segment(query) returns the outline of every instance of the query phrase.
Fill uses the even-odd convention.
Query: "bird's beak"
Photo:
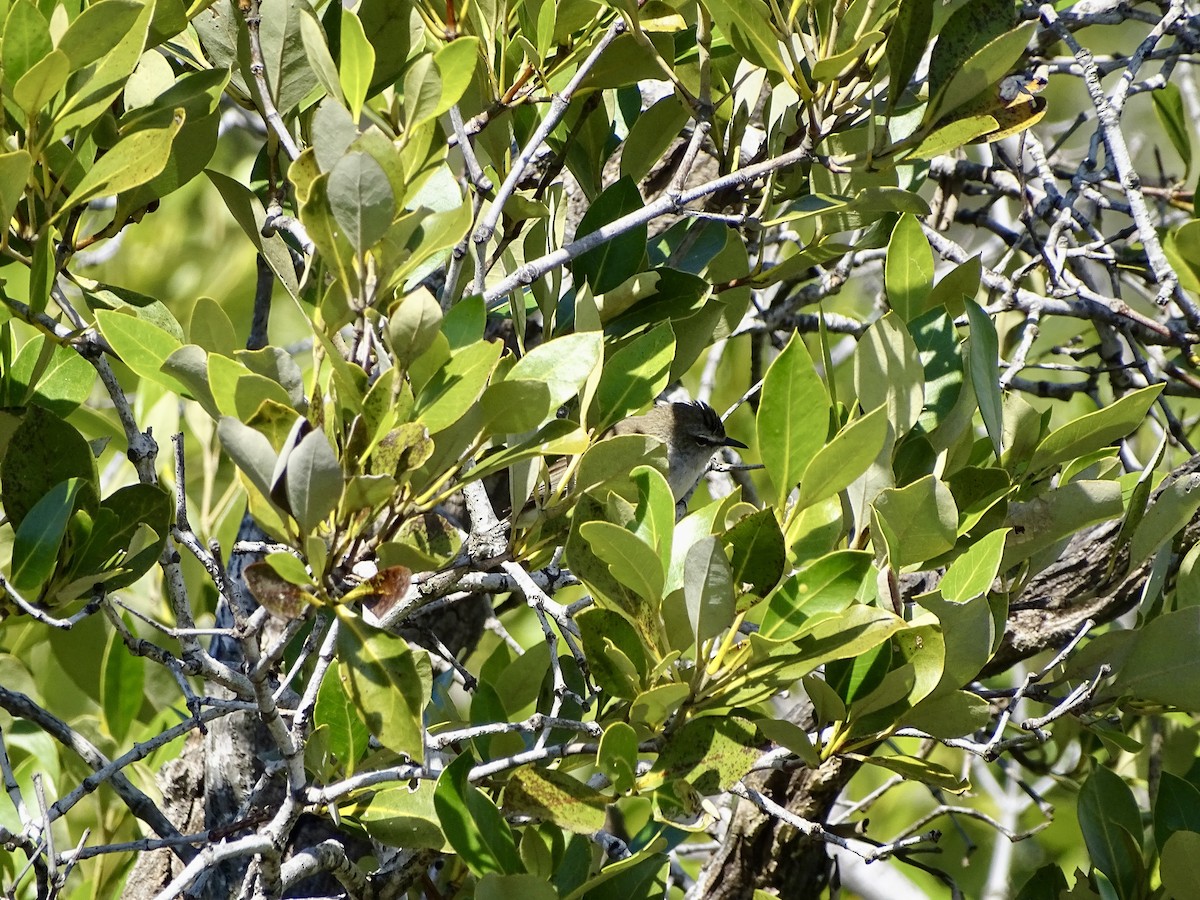
[[[732,447],[742,449],[748,449],[747,445],[731,437],[726,437],[723,446]]]

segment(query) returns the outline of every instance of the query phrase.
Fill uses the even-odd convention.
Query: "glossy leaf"
[[[701,795],[710,795],[726,789],[746,774],[760,754],[755,726],[747,720],[735,717],[710,717],[690,720],[669,735],[648,777],[653,781],[684,779]]]
[[[917,217],[906,213],[898,219],[888,245],[885,269],[885,283],[889,306],[898,313],[905,322],[910,322],[926,311],[933,283],[933,255]]]
[[[644,334],[638,336],[612,354],[603,364],[593,409],[597,418],[596,427],[603,429],[643,408],[662,392],[668,381],[675,352],[675,339],[669,323],[662,323]]]
[[[342,614],[339,607],[340,626],[338,635],[339,673],[348,696],[371,733],[388,749],[416,760],[424,759],[424,710],[432,691],[432,674],[428,655],[422,650],[413,650],[403,638],[370,628],[352,614]]]
[[[1154,554],[1161,546],[1176,535],[1191,519],[1200,505],[1200,475],[1189,473],[1174,479],[1162,490],[1148,508],[1133,534],[1130,550],[1130,563],[1135,565]]]
[[[810,618],[839,613],[853,602],[871,570],[872,554],[864,551],[839,550],[806,564],[797,572],[787,578],[771,596],[761,624],[760,634],[774,640],[788,640],[798,635]]]
[[[764,379],[761,401],[756,418],[758,448],[775,490],[774,500],[778,508],[783,509],[790,491],[799,481],[815,455],[824,444],[828,429],[829,401],[827,392],[800,337],[794,334],[784,349],[772,363]]]
[[[167,164],[174,139],[184,123],[184,117],[181,109],[170,125],[160,128],[149,128],[131,133],[96,161],[71,194],[71,203],[77,205],[99,196],[110,196],[146,183],[161,173]]]
[[[985,535],[952,563],[939,585],[943,597],[954,602],[963,602],[985,594],[990,590],[999,570],[1009,529],[999,529]]]
[[[636,592],[646,601],[656,601],[661,598],[664,581],[663,566],[655,550],[633,533],[617,525],[603,521],[584,522],[580,527],[580,533],[587,542],[594,554],[606,563],[613,578]]]
[[[1084,415],[1051,432],[1037,447],[1029,466],[1031,470],[1045,468],[1110,444],[1128,435],[1137,428],[1165,385],[1160,383],[1127,394],[1106,407]]]
[[[58,485],[71,479],[80,479],[92,486],[93,496],[99,491],[95,459],[89,444],[75,428],[48,410],[35,406],[28,409],[15,429],[7,437],[7,445],[0,467],[0,500],[9,523],[18,531],[29,512]]]
[[[604,827],[606,799],[596,790],[566,774],[555,770],[541,770],[528,765],[513,772],[505,789],[503,800],[506,809],[531,815],[544,820],[552,821],[566,830],[580,834],[591,834]]]
[[[339,81],[352,118],[357,121],[360,117],[363,104],[368,93],[375,65],[375,50],[367,40],[362,24],[357,15],[343,7],[341,16]]]
[[[1136,897],[1143,875],[1143,866],[1139,851],[1142,843],[1143,828],[1140,813],[1131,791],[1120,777],[1104,767],[1096,767],[1081,788],[1077,805],[1080,825],[1086,845],[1094,866],[1108,877],[1122,898]]]
[[[998,461],[1003,451],[1003,430],[1002,397],[998,379],[999,347],[995,325],[989,316],[973,301],[968,299],[964,303],[971,327],[969,368],[972,384],[984,424]]]
[[[888,418],[898,439],[907,433],[916,422],[924,403],[924,370],[915,345],[907,330],[894,313],[888,313],[873,324],[860,340],[854,354],[854,384],[860,405],[865,409],[871,409],[887,403]]]
[[[468,780],[473,761],[469,753],[463,753],[441,772],[434,793],[434,804],[441,827],[448,841],[474,875],[481,877],[488,873],[519,874],[524,869],[517,851],[513,832],[493,802]]]
[[[83,478],[71,478],[56,485],[37,502],[22,518],[13,539],[12,566],[9,580],[17,590],[30,594],[37,591],[48,581],[56,566],[67,525],[80,493],[88,484]]]
[[[1162,90],[1153,91],[1151,95],[1158,120],[1184,164],[1183,178],[1186,182],[1189,177],[1193,153],[1191,139],[1191,128],[1184,107],[1182,96],[1178,86],[1172,83],[1167,83]]]
[[[891,565],[897,568],[910,564],[929,560],[952,548],[956,540],[958,512],[951,493],[944,483],[932,476],[927,476],[903,488],[886,489],[879,494],[873,505],[877,520],[883,528]]]
[[[764,509],[743,518],[723,534],[723,541],[730,547],[732,568],[731,577],[733,585],[749,584],[756,593],[763,595],[777,584],[784,571],[786,552],[784,538],[773,510]],[[685,570],[690,570],[690,560]]]
[[[550,391],[551,408],[557,408],[579,392],[588,378],[600,363],[603,356],[603,338],[601,333],[592,331],[566,335],[540,345],[527,353],[513,366],[507,377],[514,380],[542,381]]]
[[[801,509],[814,505],[844,490],[863,474],[880,453],[887,438],[888,425],[885,406],[881,406],[845,426],[826,444],[820,448],[804,471],[798,504]]]
[[[327,188],[330,207],[334,218],[357,253],[361,256],[381,239],[391,223],[396,210],[395,199],[391,186],[383,169],[372,157],[364,153],[349,153],[338,160],[330,174]]]
[[[933,6],[926,0],[900,0],[888,38],[885,53],[889,70],[888,108],[893,109],[897,106],[923,55],[927,45],[933,21]]]
[[[125,740],[138,720],[145,700],[146,669],[140,658],[129,652],[118,631],[114,629],[110,632],[101,668],[100,685],[101,705],[106,731],[119,742]],[[126,627],[130,627],[129,616],[124,616]]]
[[[638,761],[638,742],[636,733],[631,726],[623,722],[614,722],[606,727],[597,751],[597,766],[609,779],[618,794],[622,794],[632,790],[635,784]]]
[[[641,270],[647,242],[647,226],[640,225],[625,232],[576,257],[572,263],[572,271],[578,283],[588,282],[594,294],[602,294],[616,287]],[[603,191],[588,208],[579,224],[575,239],[583,238],[619,218],[644,206],[639,191],[631,178],[623,177]]]
[[[323,431],[313,430],[305,436],[287,457],[286,474],[288,508],[304,533],[311,533],[335,510],[342,494],[344,477],[340,462]]]
[[[1200,833],[1200,790],[1190,782],[1165,770],[1161,775],[1157,793],[1153,801],[1153,827],[1155,844],[1161,852],[1169,839],[1176,832],[1183,831]]]
[[[693,636],[697,645],[724,632],[733,622],[735,610],[731,569],[720,542],[709,536],[697,541],[688,552],[684,572],[684,599]]]

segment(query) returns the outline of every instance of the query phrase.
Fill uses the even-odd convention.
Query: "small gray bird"
[[[677,503],[690,493],[707,470],[714,454],[722,447],[732,447],[746,449],[748,445],[727,436],[722,420],[716,411],[705,402],[675,402],[654,407],[644,414],[627,418],[615,424],[609,431],[613,435],[644,434],[657,438],[666,445],[669,474],[668,482]]]

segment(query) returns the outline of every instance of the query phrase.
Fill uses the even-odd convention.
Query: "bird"
[[[721,418],[711,406],[701,401],[673,402],[654,407],[642,415],[629,417],[616,423],[607,433],[613,435],[642,434],[658,439],[666,446],[668,475],[667,479],[674,498],[677,503],[688,496],[708,469],[714,454],[724,447],[747,449],[747,445],[727,435]]]
[[[723,447],[747,449],[747,445],[727,435],[719,415],[709,404],[699,401],[680,401],[658,405],[642,414],[622,419],[603,432],[601,439],[626,435],[645,435],[660,441],[666,448],[667,482],[677,506],[688,497],[708,468],[714,454]],[[565,511],[572,505],[574,485],[572,459],[564,456],[550,465],[544,482],[514,518],[508,508],[500,510],[501,524],[526,528],[538,523],[556,519],[559,511]],[[558,498],[564,494],[567,502],[561,505]],[[567,486],[563,486],[564,476],[571,479]]]

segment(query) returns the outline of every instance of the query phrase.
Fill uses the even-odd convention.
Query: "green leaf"
[[[934,268],[932,251],[916,216],[906,213],[898,219],[888,244],[885,268],[885,285],[889,305],[906,322],[910,322],[926,311],[933,283]]]
[[[381,240],[391,224],[396,211],[394,194],[385,172],[374,158],[364,153],[354,151],[340,158],[330,173],[327,186],[329,204],[335,220],[356,252],[360,257]]]
[[[437,69],[441,86],[440,95],[433,116],[438,117],[444,114],[460,101],[472,80],[480,53],[481,43],[478,37],[460,34],[449,43],[439,49],[434,56],[434,62]]]
[[[684,778],[698,793],[708,796],[726,790],[747,773],[762,752],[758,749],[760,741],[753,723],[743,718],[707,716],[689,721],[668,736],[649,777],[666,782]]]
[[[1023,885],[1015,900],[1057,900],[1070,889],[1065,875],[1060,867],[1054,863],[1047,863],[1035,871]]]
[[[632,520],[629,524],[634,532],[649,545],[655,549],[664,566],[669,568],[672,558],[675,527],[675,501],[666,478],[660,471],[651,466],[640,465],[631,472],[631,477],[637,489],[637,503]]]
[[[1118,775],[1101,766],[1097,766],[1081,787],[1077,804],[1079,822],[1083,837],[1094,866],[1111,880],[1122,898],[1139,897],[1138,887],[1144,875],[1144,868],[1140,857],[1143,829],[1140,812],[1130,789]]]
[[[390,309],[387,324],[387,337],[398,364],[405,369],[433,343],[442,325],[442,312],[439,304],[429,291],[421,288],[406,296]]]
[[[665,322],[638,336],[615,352],[604,362],[593,407],[596,427],[602,430],[643,408],[662,392],[668,382],[671,366],[675,353],[675,339],[669,322]]]
[[[600,688],[615,696],[633,701],[641,692],[647,665],[644,645],[635,628],[628,620],[615,611],[592,606],[575,618],[579,626],[585,654],[592,674]]]
[[[609,779],[615,791],[619,794],[627,793],[635,787],[638,762],[638,743],[636,731],[625,722],[618,721],[610,724],[606,727],[597,751],[597,766]]]
[[[764,736],[778,744],[792,751],[810,767],[815,768],[820,766],[820,757],[807,733],[800,727],[791,721],[780,719],[760,719],[755,723]],[[825,684],[817,679],[812,679],[818,683]],[[806,684],[811,683],[806,678]],[[823,717],[820,721],[826,721]],[[842,711],[844,716],[844,706]]]
[[[604,827],[606,798],[588,785],[562,772],[555,770],[540,770],[531,766],[523,766],[511,774],[504,791],[503,804],[507,813],[518,812],[553,822],[562,828],[577,834],[592,834]]]
[[[81,479],[91,485],[93,496],[99,492],[95,458],[88,443],[75,428],[48,410],[35,406],[27,410],[21,422],[8,438],[0,469],[0,500],[9,523],[19,531],[25,517],[53,489],[62,482],[75,478]]]
[[[293,297],[298,297],[299,287],[296,272],[287,244],[279,233],[264,238],[261,233],[266,217],[266,211],[258,198],[246,185],[224,174],[208,169],[204,173],[217,190],[229,211],[253,245],[264,257],[279,280]]]
[[[434,806],[443,831],[452,847],[475,876],[482,877],[488,873],[519,874],[524,868],[519,856],[512,830],[492,801],[468,781],[474,761],[469,753],[463,753],[441,772],[434,793]]]
[[[690,119],[690,112],[676,94],[671,93],[640,114],[630,129],[621,154],[621,174],[629,176],[635,183],[642,180],[662,157],[670,143],[676,139]]]
[[[482,393],[503,348],[501,342],[479,341],[455,351],[450,358],[421,389],[416,399],[414,414],[432,435],[461,420]]]
[[[635,534],[617,525],[604,521],[584,522],[580,527],[580,533],[595,555],[606,563],[612,576],[648,601],[655,602],[661,599],[665,576],[662,563],[655,549]]]
[[[1158,120],[1184,164],[1183,181],[1189,179],[1192,160],[1191,127],[1185,114],[1181,92],[1176,84],[1168,82],[1159,90],[1152,91],[1151,95]]]
[[[720,542],[715,537],[705,537],[696,542],[687,553],[683,588],[685,604],[696,646],[723,633],[733,622],[735,611],[731,569]],[[766,510],[767,515],[772,515],[771,510]]]
[[[16,529],[13,544],[10,583],[18,590],[28,594],[36,593],[49,579],[58,563],[59,550],[69,521],[80,493],[88,483],[83,478],[73,477],[57,484],[48,492],[24,515]]]
[[[490,871],[480,879],[474,893],[475,900],[508,900],[519,897],[523,900],[558,900],[560,894],[541,875],[521,874],[501,875]]]
[[[770,597],[759,632],[764,637],[780,641],[793,639],[803,630],[810,619],[839,613],[852,604],[872,569],[873,554],[865,551],[839,550],[806,564],[796,573],[788,577]]]
[[[903,488],[891,488],[881,491],[873,503],[875,519],[880,525],[888,549],[890,564],[896,568],[915,563],[928,561],[953,547],[957,536],[958,512],[951,494],[945,484],[930,474]]]
[[[908,781],[915,781],[929,785],[937,789],[957,794],[962,794],[971,788],[969,782],[960,778],[943,766],[929,760],[905,755],[893,755],[889,756],[874,756],[854,757],[863,763],[886,769],[902,776]]]
[[[943,306],[952,317],[963,314],[965,301],[974,299],[978,293],[981,281],[982,270],[981,257],[977,254],[944,275],[933,288],[929,302],[930,307]]]
[[[119,633],[113,628],[108,639],[101,668],[100,683],[101,707],[107,733],[120,743],[126,740],[141,711],[145,698],[145,679],[146,667],[141,659],[128,650]],[[124,624],[132,630],[130,619],[126,615]]]
[[[870,31],[859,36],[849,48],[831,56],[819,58],[812,66],[811,77],[815,82],[831,82],[850,74],[866,53],[886,37],[881,31]]]
[[[13,89],[13,100],[28,116],[33,117],[40,111],[44,109],[66,84],[70,68],[67,56],[60,49],[55,49],[32,66],[17,82]]]
[[[271,552],[263,560],[281,577],[293,585],[308,587],[313,585],[313,578],[302,561],[292,554],[285,552]]]
[[[18,0],[9,7],[0,43],[0,56],[3,60],[3,74],[6,85],[10,88],[41,60],[51,53],[54,49],[47,21],[36,5],[26,0]]]
[[[887,107],[889,111],[895,108],[900,101],[909,82],[912,78],[927,46],[933,21],[933,5],[926,0],[900,0],[888,37],[885,53],[889,71],[889,86],[887,98]]]
[[[550,392],[544,382],[529,380],[515,380],[510,377],[501,382],[490,384],[481,395],[480,406],[489,414],[483,429],[485,434],[496,433],[517,434],[527,432],[537,428],[553,415],[555,408],[551,403]]]
[[[1006,0],[977,0],[956,9],[941,27],[930,61],[928,78],[931,96],[940,92],[978,49],[1017,26],[1017,19],[1014,6]]]
[[[388,749],[414,760],[424,760],[424,710],[432,691],[432,671],[427,652],[422,650],[414,651],[403,638],[371,628],[340,606],[338,610],[340,626],[338,634],[339,672],[348,696],[371,733]]]
[[[330,738],[329,745],[330,751],[341,765],[348,776],[353,774],[357,763],[367,749],[369,732],[347,695],[341,677],[327,677],[322,680],[313,713],[314,727],[327,727]],[[380,810],[376,809],[374,813],[379,814]]]
[[[170,125],[162,128],[149,128],[137,131],[123,138],[110,150],[97,160],[72,192],[70,199],[72,205],[77,206],[99,196],[111,196],[149,182],[163,171],[169,160],[174,139],[184,122],[184,114],[179,110]]]
[[[842,491],[863,474],[878,455],[887,438],[888,422],[886,416],[886,407],[880,406],[841,429],[833,439],[819,449],[803,473],[800,489],[798,508],[803,509],[814,505]]]
[[[8,374],[11,396],[9,405],[23,406],[33,404],[46,408],[61,417],[69,414],[87,400],[95,384],[95,369],[74,349],[57,344],[47,336],[26,343],[13,361]]]
[[[997,91],[1001,80],[1018,62],[1038,24],[1031,20],[995,38],[971,55],[951,77],[944,89],[931,102],[927,114],[940,117],[987,91]]]
[[[625,232],[576,257],[571,264],[571,270],[577,283],[588,282],[594,294],[602,294],[615,288],[641,270],[647,243],[647,226],[643,224]],[[625,176],[606,188],[588,208],[580,221],[576,234],[576,240],[585,237],[627,214],[642,208],[644,204],[636,185],[631,178]]]
[[[969,359],[970,377],[983,421],[998,461],[1003,451],[1003,425],[1002,394],[998,380],[999,344],[994,322],[973,300],[966,299],[964,303],[971,328]]]
[[[336,509],[342,494],[344,479],[342,467],[324,431],[314,430],[309,432],[289,454],[286,461],[286,487],[289,510],[304,533],[311,534]]]
[[[1003,568],[1008,568],[1091,524],[1120,517],[1124,513],[1120,485],[1114,482],[1101,480],[1089,481],[1084,480],[1070,483],[1024,503],[1010,504],[1009,523],[1014,529],[1006,543]]]
[[[755,593],[763,596],[776,585],[783,574],[786,558],[786,548],[784,538],[773,510],[767,508],[742,518],[722,536],[724,541],[731,549],[732,579],[733,585],[750,584]],[[691,570],[689,562],[685,570]]]
[[[407,785],[380,790],[372,796],[366,809],[358,814],[358,820],[372,837],[391,847],[426,848],[446,852],[452,851],[440,827],[434,803],[435,783],[422,779],[414,790]],[[336,746],[331,742],[331,751]]]
[[[73,553],[70,577],[80,579],[90,576],[103,581],[111,591],[133,584],[157,562],[169,530],[173,509],[169,496],[161,487],[147,484],[134,484],[120,488],[102,501],[91,536]]]
[[[1115,681],[1104,693],[1128,696],[1141,701],[1177,707],[1188,712],[1200,712],[1200,661],[1195,653],[1195,635],[1200,632],[1200,607],[1187,607],[1153,619],[1136,632],[1136,641],[1123,664],[1114,661]]]
[[[998,573],[1004,550],[1004,544],[1010,529],[1004,528],[986,534],[953,562],[940,583],[939,588],[944,598],[953,602],[962,603],[985,594],[989,591]]]
[[[824,445],[828,427],[830,405],[827,392],[799,335],[793,335],[784,349],[772,363],[765,376],[756,422],[759,452],[776,491],[774,499],[778,509],[784,509],[790,491],[799,481],[818,450]]]
[[[860,339],[854,355],[854,384],[859,403],[865,409],[872,409],[887,403],[888,418],[898,439],[908,432],[916,422],[924,403],[924,370],[913,339],[896,314],[890,312],[874,323]]]
[[[1153,802],[1153,824],[1155,844],[1161,852],[1170,837],[1179,831],[1200,832],[1200,790],[1189,781],[1164,770],[1161,774],[1157,792]]]
[[[308,62],[315,76],[328,95],[331,102],[339,104],[345,102],[339,71],[330,52],[324,28],[312,8],[306,5],[301,9],[300,32]],[[321,145],[314,134],[314,146]]]
[[[1162,489],[1152,505],[1148,508],[1133,534],[1130,551],[1130,564],[1134,566],[1153,555],[1164,544],[1171,539],[1189,522],[1200,505],[1200,475],[1191,472],[1174,479]]]
[[[79,89],[68,90],[53,123],[53,135],[56,139],[68,135],[71,131],[94,122],[108,108],[121,92],[141,57],[155,10],[167,5],[135,3],[136,18],[130,23],[124,15],[118,14],[113,23],[122,25],[116,45],[102,55],[90,70],[84,64],[85,74]],[[93,23],[81,17],[75,21],[82,22],[77,39],[60,47],[72,60],[73,68],[77,59],[85,57],[99,50],[102,45],[95,45],[92,50],[82,50],[83,45],[91,40],[95,32],[92,28]],[[108,28],[98,29],[101,35],[108,35]],[[109,11],[105,9],[98,12],[102,16]]]
[[[965,117],[936,128],[923,138],[918,146],[905,156],[905,160],[922,159],[930,159],[958,149],[980,137],[996,132],[999,128],[999,123],[993,115],[984,114]]]
[[[598,330],[565,335],[539,345],[518,360],[506,377],[513,380],[542,381],[550,391],[551,408],[557,408],[576,395],[596,368],[600,365],[603,355],[603,336]]]
[[[26,150],[18,150],[13,152],[0,154],[0,221],[9,222],[25,192],[26,185],[32,169],[32,158]]]
[[[755,65],[760,66],[776,74],[784,74],[790,71],[780,55],[777,33],[769,18],[767,5],[753,0],[712,0],[706,6],[715,23],[739,54]]]
[[[1029,471],[1037,471],[1107,446],[1133,432],[1144,420],[1147,412],[1165,386],[1163,382],[1127,394],[1108,406],[1082,416],[1051,432],[1037,447],[1029,466]]]
[[[408,131],[415,131],[424,123],[433,119],[443,90],[440,73],[435,65],[433,53],[426,53],[415,57],[404,76],[403,82],[404,86],[403,97],[405,126]]]
[[[362,23],[357,15],[343,7],[341,13],[339,81],[352,117],[356,122],[360,117],[363,104],[368,94],[375,65],[375,51],[365,35]]]
[[[1169,897],[1187,897],[1200,881],[1200,834],[1193,831],[1179,831],[1172,835],[1163,847],[1160,868],[1161,883]]]

